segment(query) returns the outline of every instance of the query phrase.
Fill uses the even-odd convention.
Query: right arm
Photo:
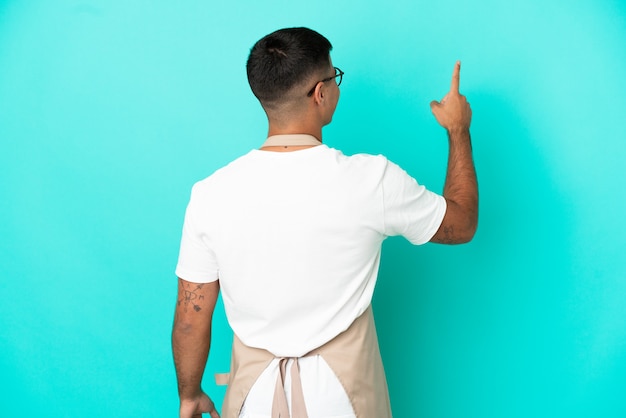
[[[201,382],[210,347],[212,317],[219,291],[219,282],[201,283],[193,283],[179,278],[178,299],[172,333],[172,347],[176,371],[180,404],[180,418],[200,418],[202,412],[209,413],[211,418],[220,418],[212,401],[201,389]]]
[[[471,108],[465,97],[459,93],[460,70],[460,62],[457,62],[454,69],[450,91],[440,102],[432,101],[431,109],[439,124],[447,130],[449,142],[449,150],[448,165],[443,195],[447,204],[447,209],[441,225],[435,235],[431,238],[431,242],[450,244],[455,244],[469,242],[473,237],[477,228],[478,214],[478,196],[477,179],[473,160],[470,134],[469,130],[472,114]]]

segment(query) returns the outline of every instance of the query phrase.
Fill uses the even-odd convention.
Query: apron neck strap
[[[279,146],[306,146],[310,145],[313,146],[317,145],[321,145],[321,141],[315,137],[311,135],[305,134],[287,134],[283,135],[275,135],[268,137],[262,147]]]

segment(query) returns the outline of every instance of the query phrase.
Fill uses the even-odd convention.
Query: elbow
[[[175,336],[176,334],[185,335],[189,335],[194,333],[195,329],[194,325],[192,323],[185,321],[176,321],[173,327],[172,332]]]
[[[188,318],[178,316],[175,317],[172,329],[172,338],[175,339],[198,338],[203,338],[210,337],[211,333],[211,322],[210,318],[207,320],[191,320]]]
[[[444,219],[444,221],[435,235],[432,237],[431,242],[450,245],[469,243],[474,237],[477,230],[477,226],[478,222],[477,213],[472,211],[473,212],[468,212],[463,216],[459,216],[456,218],[456,222]]]
[[[473,240],[474,237],[476,233],[477,228],[477,224],[475,223],[467,228],[464,232],[459,238],[458,244],[463,244],[468,243]]]
[[[474,237],[476,233],[478,225],[478,216],[477,212],[473,211],[468,215],[467,223],[461,238],[462,239],[460,243],[469,243]]]
[[[446,241],[442,243],[455,245],[456,244],[465,244],[470,242],[474,238],[476,231],[476,225],[472,226],[468,226],[465,228],[460,228],[460,230],[455,231],[456,233]]]
[[[462,223],[463,227],[461,230],[459,235],[460,241],[459,243],[469,243],[474,237],[476,233],[478,225],[478,206],[476,201],[476,204],[466,208],[462,217]]]

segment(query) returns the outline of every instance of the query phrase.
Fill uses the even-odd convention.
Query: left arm
[[[445,215],[439,229],[432,238],[431,242],[454,244],[469,242],[473,237],[476,231],[478,219],[478,190],[476,173],[472,156],[472,149],[469,129],[471,124],[472,112],[470,106],[465,97],[459,93],[460,73],[460,62],[457,62],[454,68],[450,92],[439,102],[431,101],[431,109],[439,124],[447,130],[449,142],[449,151],[448,166],[443,195],[447,203]]]
[[[201,283],[193,283],[179,278],[178,298],[176,308],[172,336],[172,347],[177,377],[180,402],[180,418],[201,417],[201,412],[210,413],[211,418],[220,418],[212,401],[201,389],[201,382],[209,352],[211,339],[211,329],[212,317],[219,292],[219,282]]]

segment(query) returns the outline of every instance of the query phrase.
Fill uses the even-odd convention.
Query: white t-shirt
[[[364,155],[345,156],[340,151],[322,145],[293,152],[252,151],[194,185],[185,218],[179,259],[176,276],[191,282],[210,282],[219,279],[227,318],[233,330],[245,345],[268,350],[278,357],[299,357],[327,342],[346,329],[370,304],[378,272],[382,242],[387,236],[402,235],[415,245],[429,241],[439,227],[446,210],[445,199],[421,186],[403,170],[382,156]],[[299,359],[305,403],[309,417],[356,418],[344,389],[324,359],[318,355]],[[257,380],[246,398],[240,418],[269,418],[278,370],[278,360],[274,360]]]
[[[382,242],[387,236],[402,235],[414,244],[427,243],[438,229],[446,210],[445,199],[420,185],[402,169],[384,157],[362,154],[347,156],[325,145],[292,152],[251,151],[194,185],[185,218],[179,259],[176,271],[177,276],[190,282],[210,282],[219,279],[227,318],[233,330],[245,345],[268,350],[277,356],[299,357],[327,342],[346,329],[370,304],[378,272]]]

